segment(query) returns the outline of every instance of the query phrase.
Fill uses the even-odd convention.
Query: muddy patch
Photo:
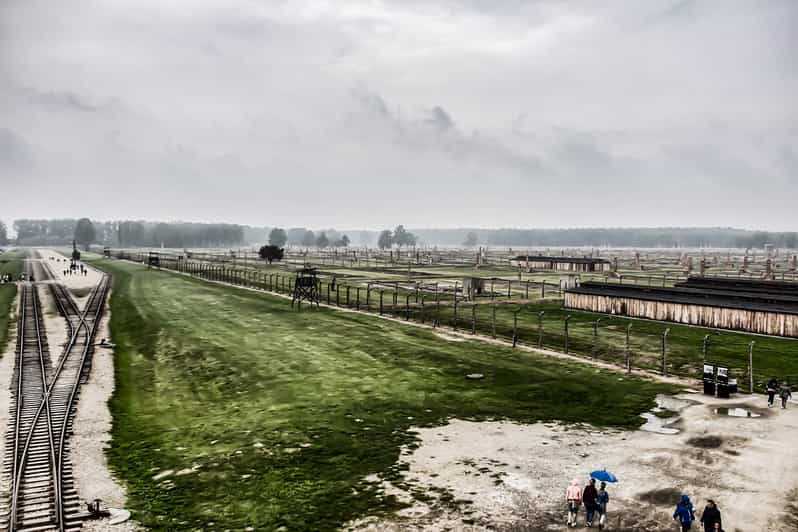
[[[686,441],[687,445],[703,449],[715,449],[719,448],[723,445],[724,441],[721,437],[713,435],[709,435],[705,436],[702,436],[690,438]]]
[[[640,501],[654,505],[661,506],[670,506],[674,505],[674,501],[678,501],[682,492],[675,488],[660,488],[640,493],[637,497]]]

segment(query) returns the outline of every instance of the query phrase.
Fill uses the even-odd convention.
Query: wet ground
[[[657,408],[645,415],[644,430],[628,432],[552,423],[527,425],[498,421],[480,423],[453,419],[444,427],[419,429],[420,447],[406,450],[401,459],[408,468],[401,482],[381,482],[386,496],[395,496],[409,504],[407,508],[388,518],[373,517],[351,524],[355,530],[565,530],[564,490],[573,477],[586,484],[589,471],[606,467],[621,479],[608,487],[610,498],[608,530],[675,530],[670,515],[681,493],[689,493],[699,511],[710,497],[718,502],[727,532],[783,532],[796,530],[789,508],[788,490],[798,488],[798,460],[794,459],[794,442],[798,437],[798,404],[787,410],[765,408],[766,398],[742,396],[731,400],[712,399],[693,392],[673,397],[659,397]]]

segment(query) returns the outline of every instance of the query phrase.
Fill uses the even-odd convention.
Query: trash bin
[[[704,364],[703,369],[703,382],[704,394],[707,395],[714,396],[716,391],[715,380],[715,365]]]

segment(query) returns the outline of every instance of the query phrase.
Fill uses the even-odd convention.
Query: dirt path
[[[795,458],[794,443],[798,438],[798,405],[792,404],[787,410],[763,408],[765,402],[760,396],[725,401],[688,392],[677,397],[685,402],[665,406],[681,410],[670,426],[680,431],[676,434],[661,434],[644,431],[624,432],[585,426],[565,426],[553,423],[524,425],[508,422],[475,422],[454,420],[442,427],[419,429],[420,447],[414,451],[404,450],[401,461],[409,466],[402,488],[383,482],[386,495],[394,494],[412,505],[389,519],[370,518],[352,524],[349,529],[362,531],[437,530],[565,530],[564,490],[572,477],[585,484],[589,470],[607,468],[622,480],[609,486],[610,499],[608,530],[676,531],[670,516],[680,493],[689,494],[700,513],[709,497],[716,500],[722,512],[725,531],[784,532],[796,530],[786,514],[787,492],[798,487],[798,462]],[[739,407],[761,417],[737,417],[716,414],[718,408]],[[413,500],[411,489],[432,497],[430,501]],[[584,523],[584,512],[580,512],[580,528]]]

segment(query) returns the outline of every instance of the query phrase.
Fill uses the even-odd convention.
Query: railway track
[[[104,276],[90,294],[84,309],[80,310],[69,292],[61,284],[48,284],[54,301],[67,323],[68,341],[57,360],[50,360],[37,288],[32,282],[20,285],[20,301],[17,350],[12,390],[13,396],[9,426],[6,437],[6,454],[4,464],[4,479],[11,487],[7,505],[0,507],[0,529],[19,532],[78,531],[86,515],[80,511],[80,502],[74,487],[69,452],[69,437],[81,384],[88,378],[96,329],[102,315],[109,284],[109,276]]]

